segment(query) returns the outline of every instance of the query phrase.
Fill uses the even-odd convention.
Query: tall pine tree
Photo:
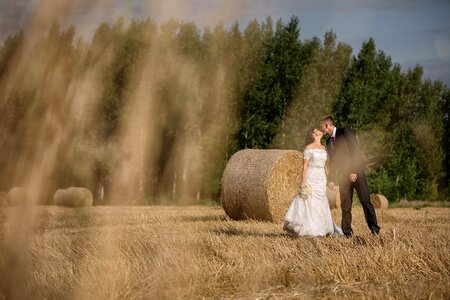
[[[256,75],[256,82],[244,99],[241,122],[241,127],[238,136],[238,141],[240,148],[267,148],[270,144],[282,119],[285,110],[292,98],[300,78],[302,70],[308,58],[311,56],[312,48],[302,47],[300,40],[300,36],[299,21],[297,17],[292,17],[289,23],[285,25],[280,20],[277,24],[273,40],[266,56],[265,61],[260,73]]]

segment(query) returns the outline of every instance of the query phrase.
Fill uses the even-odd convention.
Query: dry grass
[[[450,299],[450,208],[429,208],[419,209],[403,208],[378,211],[382,232],[380,238],[370,235],[365,225],[361,208],[354,208],[354,228],[356,235],[353,239],[337,238],[293,238],[283,233],[279,224],[250,221],[231,221],[220,207],[99,207],[74,209],[58,207],[38,207],[29,235],[21,235],[27,227],[19,223],[20,208],[0,208],[0,298],[59,299],[126,299],[147,298],[157,299],[238,298],[305,299],[312,298],[425,299]],[[333,211],[335,220],[339,218],[338,211]]]

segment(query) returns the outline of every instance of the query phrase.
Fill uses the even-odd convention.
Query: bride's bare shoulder
[[[322,145],[320,145],[320,146],[313,143],[309,144],[304,148],[307,149],[317,149],[326,150],[326,148]]]

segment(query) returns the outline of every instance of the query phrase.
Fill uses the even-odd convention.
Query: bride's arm
[[[303,164],[302,177],[300,186],[302,186],[306,185],[306,174],[308,167],[309,161],[308,159],[304,159],[303,162]]]

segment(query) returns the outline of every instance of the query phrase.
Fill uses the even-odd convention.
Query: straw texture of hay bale
[[[388,207],[388,202],[387,198],[383,195],[379,194],[371,194],[370,196],[370,200],[374,207],[374,208],[381,209],[387,209]]]
[[[54,193],[53,203],[60,206],[79,207],[89,207],[93,205],[93,198],[92,194],[88,189],[80,187],[72,187],[65,189],[59,189]]]
[[[253,219],[277,222],[282,222],[285,214],[291,202],[299,190],[299,185],[303,164],[303,156],[301,152],[292,150],[264,150],[246,149],[238,152],[233,155],[226,166],[222,179],[221,186],[221,199],[222,205],[227,215],[231,218],[236,220]]]
[[[0,206],[7,206],[8,204],[7,197],[7,193],[3,192],[0,192]]]
[[[7,197],[7,201],[10,206],[20,206],[25,204],[28,196],[28,192],[26,188],[24,187],[12,187],[8,192]]]
[[[339,188],[337,187],[336,186],[334,190],[332,190],[327,187],[326,192],[327,198],[329,203],[330,209],[340,209],[341,207],[341,202]]]

